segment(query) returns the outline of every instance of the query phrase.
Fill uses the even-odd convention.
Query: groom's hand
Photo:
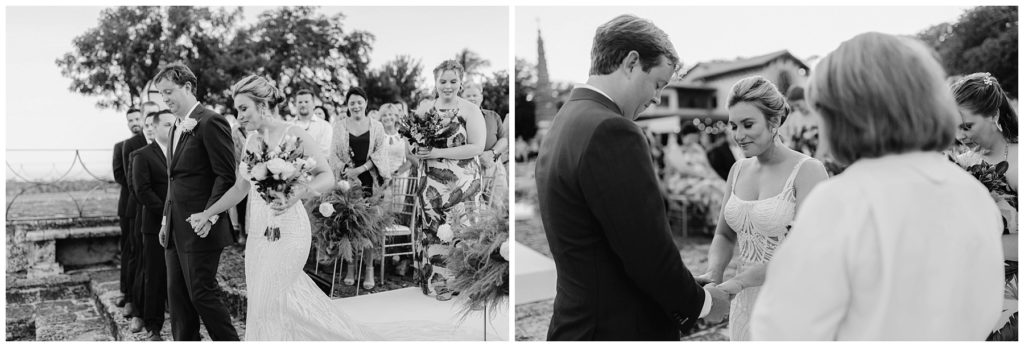
[[[716,287],[714,284],[706,284],[704,287],[712,297],[712,305],[707,316],[703,317],[704,320],[710,323],[718,323],[724,320],[729,315],[730,306],[729,295]]]
[[[161,246],[165,248],[167,247],[168,239],[168,227],[165,223],[164,225],[162,225],[158,235],[158,239]]]

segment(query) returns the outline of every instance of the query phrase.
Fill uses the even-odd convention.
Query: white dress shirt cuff
[[[707,316],[710,312],[710,311],[712,304],[712,297],[710,293],[705,289],[703,289],[705,294],[704,303],[702,307],[702,309],[698,318],[703,318]]]

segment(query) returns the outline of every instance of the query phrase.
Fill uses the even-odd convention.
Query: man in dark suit
[[[213,340],[239,341],[225,305],[218,297],[219,288],[216,276],[221,254],[224,248],[233,242],[227,213],[222,213],[193,228],[187,218],[210,207],[234,184],[236,168],[229,124],[224,117],[200,105],[195,95],[197,80],[194,73],[181,63],[174,63],[161,70],[154,79],[156,89],[178,120],[172,131],[168,169],[169,184],[160,231],[158,237],[165,250],[168,278],[168,299],[171,315],[172,334],[175,340],[199,340],[200,318]]]
[[[133,136],[123,142],[121,149],[121,166],[124,177],[124,187],[126,192],[124,216],[122,219],[127,221],[121,225],[127,228],[124,232],[126,246],[122,253],[122,275],[127,283],[122,283],[122,288],[126,289],[126,304],[122,314],[128,318],[138,312],[137,302],[140,298],[135,297],[136,293],[133,289],[139,260],[138,251],[141,246],[141,239],[137,234],[136,218],[138,213],[138,202],[131,187],[130,154],[134,151],[146,145],[146,140],[143,134],[143,125],[141,111],[135,108],[129,108],[126,117]]]
[[[141,304],[143,325],[149,333],[146,340],[161,341],[160,332],[163,326],[167,295],[167,274],[163,248],[160,244],[158,238],[168,185],[166,150],[169,145],[171,128],[177,119],[169,110],[146,113],[146,128],[151,130],[154,141],[148,145],[132,153],[133,159],[133,187],[141,204],[142,216],[138,223],[141,228],[142,242],[141,291],[142,297]]]
[[[128,231],[130,230],[126,216],[126,208],[128,197],[127,185],[122,157],[122,150],[124,141],[120,141],[115,144],[113,151],[113,160],[112,171],[115,182],[120,186],[117,209],[117,213],[121,234],[119,240],[119,250],[118,259],[120,270],[120,275],[119,279],[122,298],[115,304],[119,307],[123,307],[130,300],[129,293],[128,268],[127,264],[128,260],[128,252],[127,245]]]
[[[667,219],[645,137],[633,120],[648,106],[659,102],[661,90],[668,84],[679,64],[676,53],[666,34],[649,21],[624,14],[598,28],[593,42],[591,70],[588,82],[573,89],[569,100],[558,112],[540,148],[536,169],[539,206],[546,234],[556,265],[557,281],[554,311],[548,333],[548,340],[679,340],[681,331],[688,331],[701,316],[710,321],[721,321],[728,310],[728,295],[711,285],[701,288],[684,265],[670,235]]]

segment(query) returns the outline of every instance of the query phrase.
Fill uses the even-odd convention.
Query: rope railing
[[[17,222],[40,223],[38,222],[70,220],[75,221],[115,216],[103,211],[97,212],[89,211],[85,202],[103,189],[115,183],[111,176],[103,177],[97,174],[95,167],[91,169],[82,156],[83,152],[111,152],[111,149],[7,149],[8,157],[5,163],[8,172],[7,181],[8,193],[6,211],[8,223]],[[64,193],[74,205],[77,216],[63,216],[55,215],[39,217],[37,209],[36,215],[27,216],[22,213],[12,216],[13,209],[28,196],[37,193]],[[16,165],[11,162],[11,154],[20,152],[27,153],[54,152],[70,152],[72,159],[66,169],[60,170],[54,162],[47,163],[54,166],[53,171],[57,173],[57,178],[32,178],[23,165]],[[86,187],[63,184],[72,182],[72,174],[79,165],[85,174]],[[16,192],[12,190],[12,180],[15,184]],[[110,165],[111,159],[106,159],[106,165]],[[57,203],[57,201],[43,203]],[[76,178],[75,181],[84,181]]]

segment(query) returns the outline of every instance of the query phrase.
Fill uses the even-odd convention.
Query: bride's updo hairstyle
[[[952,90],[956,103],[961,107],[985,118],[998,117],[998,123],[1001,129],[1000,133],[1008,143],[1018,143],[1018,123],[1017,114],[1011,105],[1009,99],[997,80],[988,73],[973,73],[958,80],[952,86]]]
[[[233,99],[239,95],[245,95],[254,101],[257,107],[271,110],[271,113],[276,115],[277,106],[282,104],[286,99],[285,95],[277,88],[271,84],[269,80],[263,77],[255,75],[250,75],[235,83],[230,90]]]
[[[753,76],[742,79],[734,84],[727,101],[727,106],[730,108],[741,102],[745,102],[750,104],[759,110],[764,116],[769,125],[769,129],[778,129],[784,123],[791,111],[791,107],[787,102],[783,95],[772,82],[761,76]]]
[[[952,93],[944,78],[945,72],[928,47],[915,39],[873,32],[858,35],[843,43],[819,62],[810,77],[806,95],[809,106],[822,116],[822,136],[827,142],[833,157],[842,164],[851,164],[862,158],[873,158],[914,151],[939,152],[952,145],[960,118]]]

